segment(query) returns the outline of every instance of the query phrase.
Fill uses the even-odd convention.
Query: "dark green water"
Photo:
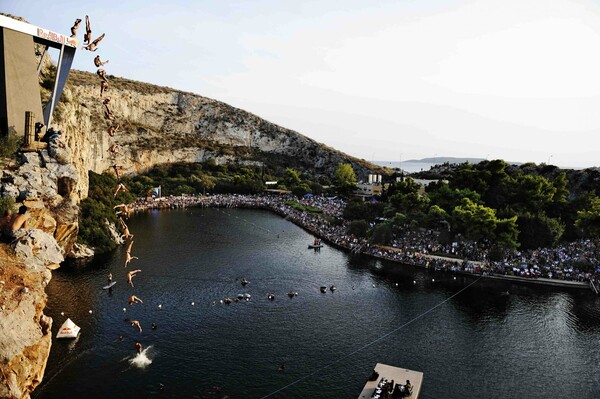
[[[48,289],[49,301],[46,313],[54,318],[53,337],[67,316],[83,328],[77,341],[54,341],[43,384],[35,391],[34,398],[135,398],[154,397],[177,398],[260,398],[277,391],[272,398],[356,398],[375,363],[380,362],[425,372],[421,398],[548,398],[553,397],[600,398],[600,299],[587,291],[561,291],[480,280],[459,295],[447,299],[476,280],[351,255],[328,246],[316,253],[306,247],[313,237],[293,224],[269,212],[244,210],[191,209],[140,214],[128,222],[135,239],[132,254],[140,257],[124,269],[125,247],[85,268],[64,267],[55,272]],[[134,341],[140,339],[152,363],[142,368],[129,364],[135,354]],[[252,301],[227,305],[210,302],[243,293],[252,294]],[[101,290],[109,270],[118,282],[112,293]],[[126,270],[143,269],[134,279],[135,289],[126,284]],[[142,335],[123,318],[127,317],[142,322]],[[319,293],[319,286],[336,284],[337,292]],[[145,302],[129,306],[126,301],[133,293]],[[251,282],[244,289],[238,280],[243,276]],[[265,298],[270,291],[277,295],[272,303]],[[285,294],[292,289],[299,295],[291,299]],[[510,289],[509,297],[499,294]],[[285,372],[277,371],[285,363]]]

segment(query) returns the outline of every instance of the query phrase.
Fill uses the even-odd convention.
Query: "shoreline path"
[[[599,264],[600,240],[579,240],[560,247],[539,249],[532,251],[520,251],[501,261],[491,261],[487,259],[490,243],[465,240],[448,244],[442,244],[437,241],[438,233],[432,230],[408,231],[394,239],[391,246],[372,245],[367,240],[347,233],[349,223],[341,218],[346,204],[341,198],[316,196],[300,199],[287,195],[217,195],[206,196],[171,196],[137,201],[129,206],[135,213],[152,209],[168,209],[194,207],[240,208],[263,209],[271,211],[287,219],[330,244],[357,254],[362,254],[414,266],[454,272],[469,275],[555,286],[582,288],[598,287],[600,282],[600,274],[581,271],[576,265],[583,263]],[[302,205],[320,209],[322,213],[316,213],[297,210],[287,203],[290,199]],[[336,224],[332,223],[327,219],[336,219]]]

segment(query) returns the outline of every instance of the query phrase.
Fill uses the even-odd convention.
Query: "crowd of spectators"
[[[590,269],[589,265],[597,265],[600,254],[600,240],[582,240],[551,248],[523,251],[518,251],[505,257],[502,261],[492,261],[488,258],[490,247],[490,242],[460,239],[444,245],[439,240],[439,232],[432,230],[407,230],[400,236],[395,236],[390,246],[372,245],[367,239],[348,234],[348,221],[342,219],[342,213],[346,205],[345,201],[340,197],[307,196],[299,200],[294,197],[286,195],[211,195],[198,197],[194,196],[176,196],[139,200],[133,206],[133,210],[176,208],[199,206],[203,207],[254,208],[266,209],[276,213],[336,246],[344,248],[355,253],[361,253],[380,258],[412,265],[457,272],[493,274],[535,278],[544,278],[588,282],[592,280],[599,281],[600,272]],[[320,209],[323,213],[318,213],[298,210],[287,203],[291,198],[302,205]]]

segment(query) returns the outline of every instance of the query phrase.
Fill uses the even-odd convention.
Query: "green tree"
[[[520,173],[516,178],[514,182],[513,192],[512,207],[516,210],[522,213],[527,212],[536,212],[550,205],[556,192],[556,188],[545,178],[541,176]]]
[[[536,214],[528,213],[519,215],[517,224],[520,233],[519,236],[520,248],[525,249],[531,249],[554,246],[559,241],[563,234],[565,229],[558,219],[551,218],[540,212]]]
[[[300,173],[296,170],[292,168],[287,168],[285,172],[284,182],[287,187],[292,188],[295,186],[299,185],[301,182]]]
[[[369,228],[368,223],[364,220],[357,220],[350,222],[350,223],[348,227],[348,234],[350,234],[354,235],[358,237],[365,237],[367,236],[368,228]]]
[[[388,245],[392,240],[393,236],[393,232],[392,227],[390,223],[382,223],[375,226],[372,232],[371,239],[371,243],[375,244]]]
[[[458,231],[464,234],[467,238],[475,240],[486,238],[493,239],[497,220],[494,209],[472,202],[469,198],[465,198],[461,205],[457,206],[452,212],[453,220],[453,227]]]
[[[349,220],[360,220],[362,219],[371,222],[377,218],[383,215],[384,204],[379,202],[374,203],[370,202],[364,202],[359,199],[356,199],[349,201],[344,210],[343,215],[344,219]]]
[[[592,238],[596,238],[600,237],[600,199],[596,196],[592,196],[589,201],[589,205],[587,209],[581,210],[577,212],[577,218],[575,223],[578,228],[583,232],[584,237]]]
[[[339,164],[335,174],[339,186],[344,187],[352,186],[353,187],[355,186],[357,181],[356,176],[351,164],[345,163],[347,164]]]

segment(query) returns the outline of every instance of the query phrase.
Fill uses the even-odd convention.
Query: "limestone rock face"
[[[108,135],[107,130],[111,123],[103,119],[103,106],[98,97],[99,89],[97,76],[82,71],[71,71],[69,101],[62,101],[59,105],[59,117],[55,118],[55,127],[63,131],[62,140],[73,154],[71,158],[79,177],[74,190],[79,199],[87,196],[87,171],[91,170],[97,173],[109,171],[114,164],[123,165],[125,174],[140,174],[155,165],[178,162],[200,162],[213,159],[219,164],[235,162],[261,163],[266,160],[282,167],[292,167],[318,175],[332,176],[340,163],[350,163],[359,178],[366,178],[369,172],[385,173],[380,167],[352,157],[318,143],[307,137],[264,120],[255,115],[220,102],[193,94],[110,76],[110,108],[122,128],[112,138]],[[108,154],[107,149],[115,141],[120,144],[121,154]]]
[[[61,249],[52,235],[38,229],[34,229],[29,231],[26,235],[19,239],[14,243],[15,251],[18,257],[24,260],[29,269],[40,270],[45,266],[59,264],[65,260]]]
[[[0,382],[0,398],[29,398],[30,394],[41,381],[43,376],[51,345],[51,331],[52,319],[45,316],[43,312],[47,299],[44,289],[50,280],[51,274],[43,265],[36,264],[28,265],[22,260],[15,256],[6,244],[0,244]]]
[[[68,255],[69,258],[76,259],[88,259],[94,256],[94,251],[86,245],[77,243],[73,245],[73,246],[70,253]]]

